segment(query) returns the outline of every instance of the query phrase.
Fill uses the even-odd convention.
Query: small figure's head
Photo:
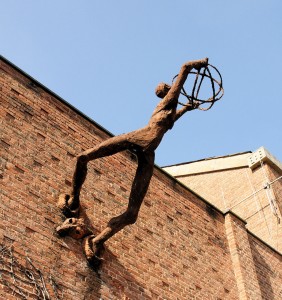
[[[160,98],[164,98],[167,94],[169,91],[171,87],[171,86],[165,83],[159,83],[155,90],[155,94]]]
[[[62,237],[68,235],[75,239],[80,239],[88,235],[92,234],[92,233],[85,224],[83,220],[84,219],[71,218],[67,218],[62,225],[57,227],[56,230],[58,234]]]

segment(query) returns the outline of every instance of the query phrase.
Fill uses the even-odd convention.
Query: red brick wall
[[[266,300],[271,299],[282,299],[282,271],[281,273],[282,258],[281,254],[275,252],[259,240],[253,236],[249,234],[249,239],[256,269],[256,272],[261,292],[262,298]]]
[[[238,291],[228,244],[225,232],[225,221],[224,216],[194,194],[158,169],[155,169],[148,193],[136,224],[126,228],[106,243],[105,260],[98,275],[88,267],[82,252],[81,243],[68,237],[62,239],[57,236],[54,229],[62,220],[61,215],[56,206],[57,198],[60,192],[67,191],[72,175],[75,155],[109,137],[109,134],[26,76],[4,61],[1,62],[0,93],[1,97],[0,124],[0,198],[0,299],[43,299],[43,293],[53,299],[238,299]],[[101,231],[111,217],[125,210],[130,188],[136,165],[134,156],[129,153],[122,153],[105,158],[90,163],[88,176],[82,191],[82,213],[96,232]]]

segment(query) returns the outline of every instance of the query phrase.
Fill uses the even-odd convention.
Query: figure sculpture
[[[126,226],[136,222],[139,210],[148,189],[153,172],[155,155],[155,151],[165,134],[183,114],[194,109],[200,108],[203,103],[209,103],[211,107],[215,101],[219,100],[222,96],[216,98],[222,90],[222,83],[217,81],[212,77],[208,67],[208,58],[199,60],[191,61],[184,64],[181,68],[172,85],[161,83],[156,87],[156,95],[162,99],[155,109],[149,121],[148,125],[138,130],[110,138],[90,149],[85,151],[77,156],[76,164],[70,193],[60,195],[58,205],[65,216],[71,218],[73,227],[67,219],[65,226],[72,231],[75,225],[74,219],[79,216],[80,198],[80,192],[87,175],[87,162],[103,157],[112,155],[125,150],[131,150],[136,154],[138,163],[136,173],[132,185],[127,209],[124,213],[111,219],[104,230],[96,236],[85,230],[84,249],[87,260],[94,266],[100,260],[99,255],[104,243],[111,237]],[[211,81],[213,92],[213,96],[207,100],[200,100],[197,98],[201,83],[204,77],[208,77]],[[189,73],[195,73],[196,77],[193,89],[192,96],[187,95],[183,87]],[[184,94],[189,101],[182,108],[177,109],[180,94]],[[219,86],[219,91],[215,93],[214,82]],[[64,223],[58,230],[64,233]],[[198,77],[202,77],[201,82],[197,84]]]
[[[61,225],[56,228],[57,233],[62,237],[68,235],[73,238],[76,239],[81,239],[85,237],[86,236],[94,234],[92,232],[87,226],[82,218],[68,218]]]

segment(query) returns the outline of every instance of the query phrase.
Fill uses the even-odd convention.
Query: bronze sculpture
[[[156,95],[162,99],[155,109],[149,121],[148,125],[138,130],[110,138],[98,145],[78,155],[72,182],[72,188],[70,193],[60,195],[58,205],[66,217],[77,217],[79,213],[79,208],[80,202],[79,197],[81,189],[87,174],[87,163],[92,160],[111,155],[124,150],[131,150],[136,154],[138,162],[137,170],[132,184],[128,206],[125,212],[109,221],[107,226],[100,234],[95,236],[85,229],[84,249],[87,260],[93,265],[97,265],[97,263],[100,259],[98,254],[103,247],[104,242],[127,225],[136,223],[139,210],[147,191],[153,173],[155,152],[164,135],[185,112],[199,108],[204,103],[210,103],[208,109],[218,100],[223,96],[216,98],[222,90],[222,83],[217,81],[212,77],[208,67],[208,58],[188,62],[183,65],[171,86],[164,83],[159,84],[156,89]],[[200,100],[197,98],[201,83],[204,77],[208,77],[211,81],[213,92],[213,96],[207,100]],[[193,89],[192,96],[187,95],[183,87],[189,73],[195,73],[196,77]],[[178,100],[181,93],[187,97],[188,101],[182,108],[177,110]],[[214,83],[219,84],[219,91],[215,94]],[[57,228],[58,232],[64,232],[64,224]],[[198,76],[202,76],[200,84],[196,87]],[[65,221],[65,226],[73,230],[68,221]],[[205,69],[202,73],[200,69]],[[76,218],[72,218],[72,222]]]

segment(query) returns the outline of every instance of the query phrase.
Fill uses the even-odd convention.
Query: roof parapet
[[[249,156],[248,161],[249,168],[253,169],[252,170],[259,166],[260,166],[261,162],[265,162],[269,164],[273,167],[277,169],[278,168],[281,172],[282,170],[282,163],[272,155],[271,155],[269,151],[263,147],[260,147],[259,149],[254,152]]]
[[[261,164],[262,161],[267,163],[280,172],[282,171],[282,163],[267,151],[264,147],[261,147],[254,152],[247,152],[239,153],[227,156],[217,157],[186,163],[163,167],[163,169],[174,177],[178,177],[196,174],[215,172],[224,170],[240,168],[244,167],[248,167],[252,170]]]
[[[163,169],[172,175],[176,177],[185,176],[195,174],[214,172],[222,170],[233,169],[237,168],[248,167],[248,158],[251,154],[249,151],[244,153],[239,153],[235,155],[229,156],[218,157],[210,159],[197,161],[186,164],[179,164],[174,166],[164,167]]]

